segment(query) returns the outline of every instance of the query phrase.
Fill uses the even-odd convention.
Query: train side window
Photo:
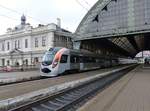
[[[73,55],[71,55],[70,62],[73,63],[79,63],[79,56]]]
[[[76,63],[79,63],[80,61],[79,56],[76,56]]]
[[[68,55],[62,55],[61,58],[60,63],[67,63]]]
[[[87,62],[92,63],[93,62],[93,58],[91,57],[87,58],[90,60]]]
[[[70,57],[70,61],[71,63],[75,63],[75,56],[71,55]]]
[[[88,57],[84,56],[83,58],[83,62],[86,63],[90,62],[89,61]]]
[[[94,63],[96,63],[96,58],[94,58]]]
[[[96,58],[96,63],[100,63],[100,59],[98,58]]]
[[[83,59],[84,57],[83,56],[79,56],[79,61],[80,63],[84,63]]]

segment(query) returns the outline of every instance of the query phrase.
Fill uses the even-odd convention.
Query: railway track
[[[84,102],[88,99],[87,98],[91,97],[111,84],[120,78],[124,75],[126,74],[134,68],[137,66],[133,66],[131,67],[130,67],[121,71],[113,73],[110,75],[94,80],[73,88],[65,90],[65,91],[59,93],[49,97],[44,98],[40,100],[35,101],[31,103],[28,103],[10,110],[8,111],[66,111],[75,110],[78,108],[74,106],[76,106],[82,103],[86,103]]]

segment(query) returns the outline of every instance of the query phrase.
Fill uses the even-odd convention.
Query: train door
[[[80,56],[79,59],[80,66],[80,70],[83,70],[84,69],[83,56]]]
[[[79,70],[80,69],[79,56],[75,55],[71,55],[70,58],[70,69],[73,70]]]
[[[65,71],[70,69],[70,66],[68,60],[69,62],[68,57],[68,55],[64,55],[64,53],[61,57],[59,67],[59,73],[61,73],[65,72]]]

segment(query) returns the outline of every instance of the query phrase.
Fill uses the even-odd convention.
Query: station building
[[[6,34],[2,35],[0,35],[0,66],[5,66],[9,65],[11,66],[28,65],[34,65],[40,62],[45,51],[49,49],[51,47],[57,46],[59,47],[63,47],[72,48],[72,33],[60,27],[60,20],[59,20],[57,25],[53,23],[45,25],[43,25],[39,24],[38,27],[33,28],[29,23],[26,23],[26,17],[23,15],[22,14],[21,20],[21,24],[13,28],[14,29],[8,28]]]

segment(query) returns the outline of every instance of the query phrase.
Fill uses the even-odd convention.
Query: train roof
[[[76,49],[71,49],[64,47],[51,47],[51,49],[50,47],[48,51],[57,51],[63,48],[65,48],[69,50],[71,54],[72,53],[73,54],[82,56],[83,55],[96,57],[109,58],[110,58],[110,56],[102,55],[91,52],[87,50],[81,49],[80,50]],[[116,58],[112,56],[111,58]]]
[[[52,47],[47,50],[49,51],[53,51],[62,49],[64,47]]]

